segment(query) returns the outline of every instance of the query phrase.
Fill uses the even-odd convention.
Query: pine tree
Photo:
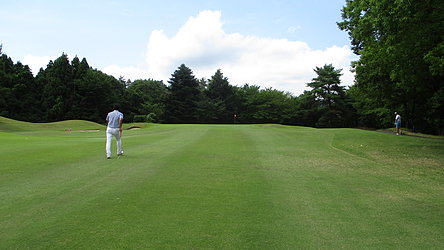
[[[172,76],[168,82],[170,83],[169,90],[170,92],[167,98],[166,105],[166,121],[172,123],[196,123],[198,120],[198,103],[200,99],[200,93],[198,80],[195,77],[191,69],[182,64],[172,75]]]
[[[318,108],[320,115],[320,117],[316,125],[320,127],[342,127],[345,125],[346,111],[346,105],[345,100],[346,98],[345,89],[340,83],[341,69],[336,69],[331,65],[326,65],[321,68],[317,67],[314,71],[319,75],[311,80],[313,81],[306,85],[313,88],[311,92],[319,104]]]
[[[209,82],[208,87],[206,91],[206,95],[212,105],[212,111],[213,122],[220,123],[227,123],[232,122],[232,117],[234,114],[233,101],[234,95],[232,87],[229,84],[228,78],[224,77],[220,69],[218,69]]]

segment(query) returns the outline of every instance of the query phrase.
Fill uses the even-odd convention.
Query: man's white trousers
[[[117,144],[117,153],[118,155],[123,153],[122,148],[122,144],[120,134],[120,129],[118,128],[113,128],[107,127],[106,133],[107,137],[106,144],[106,151],[107,157],[111,157],[111,148],[112,138],[113,136],[116,138]]]

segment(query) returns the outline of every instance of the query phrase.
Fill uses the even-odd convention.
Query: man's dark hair
[[[115,110],[119,110],[120,109],[120,105],[118,104],[114,104],[113,109]]]

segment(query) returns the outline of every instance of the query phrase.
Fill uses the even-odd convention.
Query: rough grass
[[[411,129],[403,128],[401,130],[402,135],[404,135],[416,137],[432,138],[437,139],[444,139],[444,136],[440,136],[436,135],[426,134],[417,132],[413,132]],[[376,130],[380,132],[391,133],[396,134],[396,128],[388,128],[386,129]]]
[[[27,130],[5,129],[4,120],[0,120],[0,160],[0,249],[194,249],[358,249],[362,248],[435,249],[444,246],[444,140],[400,136],[352,129],[318,129],[272,125],[149,125],[142,129],[125,131],[123,139],[125,156],[106,160],[104,149],[105,139],[103,127],[75,121],[71,131],[62,131],[66,124],[57,124],[51,128],[38,124],[27,124]],[[84,133],[79,130],[96,128],[101,132]]]

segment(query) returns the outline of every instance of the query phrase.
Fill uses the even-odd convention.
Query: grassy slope
[[[180,125],[154,125],[146,129],[124,131],[124,148],[126,155],[120,159],[106,160],[104,156],[104,137],[102,133],[47,133],[25,134],[0,133],[0,201],[0,248],[30,248],[37,249],[60,248],[186,248],[264,249],[277,248],[437,248],[443,245],[444,211],[444,142],[440,140],[395,136],[374,132],[346,129],[320,130],[296,127],[247,125],[242,126]]]
[[[80,120],[71,120],[58,122],[46,123],[33,123],[18,121],[3,117],[0,116],[0,131],[10,132],[29,131],[62,131],[66,129],[87,130],[96,130],[105,128],[104,126],[93,122]]]

